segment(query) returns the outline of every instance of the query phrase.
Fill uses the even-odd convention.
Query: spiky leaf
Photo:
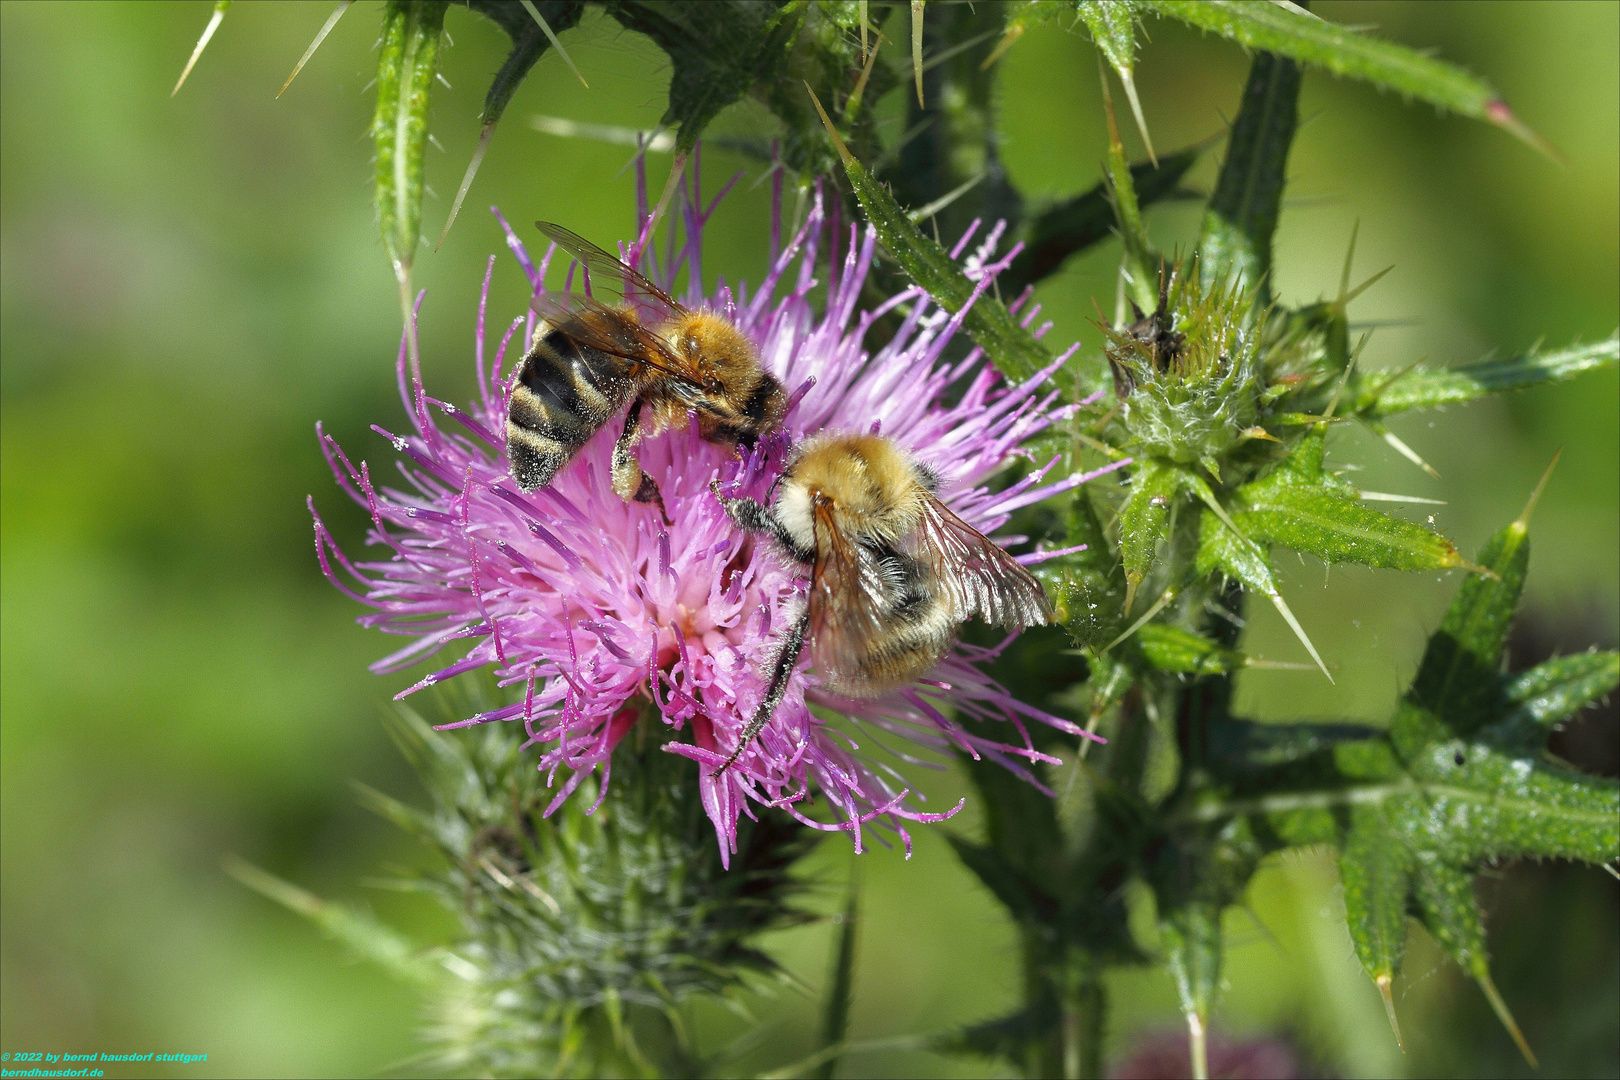
[[[1326,424],[1318,424],[1274,471],[1236,490],[1231,515],[1240,528],[1255,541],[1281,544],[1331,563],[1355,562],[1374,567],[1407,570],[1427,570],[1454,567],[1463,562],[1454,545],[1448,539],[1424,528],[1373,510],[1357,500],[1354,490],[1322,470]]]
[[[1509,359],[1483,362],[1450,369],[1435,370],[1419,368],[1404,372],[1374,374],[1363,378],[1357,402],[1357,415],[1374,420],[1415,408],[1428,408],[1471,401],[1484,396],[1569,379],[1576,375],[1614,365],[1620,358],[1620,335],[1597,343],[1551,351],[1532,350]]]

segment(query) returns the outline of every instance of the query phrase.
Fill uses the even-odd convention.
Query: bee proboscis
[[[595,294],[617,292],[624,301],[616,307],[583,293],[535,293],[530,306],[540,318],[531,347],[513,374],[507,420],[508,452],[515,478],[525,493],[547,485],[583,445],[628,402],[629,412],[612,457],[612,488],[622,498],[655,503],[668,521],[656,483],[643,473],[635,453],[636,442],[697,414],[701,434],[709,441],[748,445],[779,428],[787,402],[780,382],[762,367],[753,346],[738,327],[719,313],[686,308],[629,265],[559,225],[537,221],[538,229],[584,267],[585,281]]]
[[[805,609],[789,627],[763,699],[718,774],[729,768],[766,724],[785,693],[790,676],[807,641],[825,688],[845,697],[873,697],[913,681],[935,666],[949,650],[961,624],[974,616],[1011,629],[1048,622],[1053,611],[1039,583],[1005,551],[949,509],[938,497],[938,477],[887,437],[835,433],[809,438],[795,449],[776,484],[769,508],[752,499],[728,499],[712,486],[732,520],[746,530],[769,534],[789,558],[810,568],[811,582]]]

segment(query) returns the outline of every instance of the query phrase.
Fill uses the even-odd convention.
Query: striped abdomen
[[[514,476],[525,493],[545,485],[635,392],[635,383],[629,376],[630,362],[584,345],[554,330],[543,330],[539,339],[522,361],[513,377],[507,424],[508,451]]]
[[[915,681],[934,667],[950,649],[960,624],[949,601],[941,594],[933,574],[915,558],[885,545],[876,551],[886,594],[879,617],[882,628],[868,637],[852,671],[822,670],[823,684],[835,693],[860,698],[877,696]]]

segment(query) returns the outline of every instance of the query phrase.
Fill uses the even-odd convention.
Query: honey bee
[[[946,507],[938,497],[938,475],[883,436],[833,433],[810,438],[796,447],[774,487],[771,506],[721,495],[717,480],[710,486],[734,522],[743,529],[768,534],[787,557],[810,568],[811,583],[806,607],[788,629],[764,697],[717,776],[731,766],[765,725],[785,693],[788,680],[808,640],[825,688],[847,697],[873,697],[913,681],[935,666],[952,646],[959,626],[973,616],[1012,629],[1050,621],[1053,611],[1039,583],[1005,551]]]
[[[574,455],[628,401],[626,424],[612,454],[611,487],[622,498],[656,504],[667,523],[669,519],[656,483],[642,471],[634,449],[641,438],[685,421],[688,413],[697,413],[701,435],[711,441],[749,446],[779,428],[787,404],[781,383],[762,368],[752,344],[732,322],[717,313],[687,309],[630,266],[568,230],[552,223],[537,222],[539,230],[582,265],[593,293],[616,292],[624,301],[616,307],[581,293],[536,293],[530,306],[540,318],[531,347],[512,376],[507,424],[508,450],[514,476],[525,493],[547,485]]]

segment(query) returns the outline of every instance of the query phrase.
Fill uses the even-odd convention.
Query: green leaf
[[[1506,720],[1533,725],[1536,729],[1551,728],[1613,692],[1620,683],[1620,653],[1595,651],[1550,660],[1511,679],[1503,688],[1504,700],[1515,707]]]
[[[494,21],[511,37],[512,48],[506,60],[491,80],[481,117],[480,135],[466,171],[455,196],[439,241],[441,245],[454,223],[493,137],[496,126],[516,89],[545,51],[554,44],[554,33],[577,26],[586,6],[579,0],[543,0],[531,14],[524,3],[514,3],[509,0],[468,0],[468,7]],[[583,84],[584,78],[557,42],[558,50]]]
[[[1159,294],[1158,285],[1163,259],[1154,252],[1148,239],[1133,181],[1119,134],[1107,81],[1104,77],[1102,86],[1109,138],[1109,146],[1105,161],[1105,174],[1124,251],[1124,286],[1137,307],[1145,311],[1155,311],[1158,307]]]
[[[1601,342],[1549,352],[1530,351],[1505,360],[1489,361],[1447,370],[1414,369],[1406,372],[1372,374],[1364,377],[1356,408],[1357,415],[1374,420],[1415,408],[1428,408],[1470,401],[1491,394],[1526,388],[1544,383],[1564,381],[1582,373],[1612,366],[1620,359],[1620,335]]]
[[[913,44],[921,46],[927,57],[910,81],[921,86],[921,96],[906,92],[905,134],[895,149],[892,167],[884,158],[873,158],[868,165],[890,187],[897,202],[912,209],[915,220],[936,219],[929,227],[935,236],[958,237],[975,218],[988,224],[1003,219],[1014,236],[1022,225],[1022,199],[1010,181],[1000,157],[999,71],[985,66],[980,59],[1006,28],[1007,4],[986,4],[937,4],[912,16]],[[847,74],[818,85],[816,89],[832,103],[848,90]],[[867,146],[874,154],[880,145],[858,127],[851,130],[850,142],[866,137]]]
[[[1196,675],[1215,675],[1230,672],[1244,666],[1247,660],[1242,653],[1221,647],[1217,643],[1191,631],[1165,623],[1149,623],[1140,628],[1136,636],[1137,643],[1147,661],[1159,671]]]
[[[487,128],[499,120],[515,92],[534,65],[551,45],[550,37],[522,4],[511,0],[468,0],[469,8],[501,26],[511,40],[512,47],[506,59],[491,80],[480,119]],[[584,13],[585,5],[581,0],[538,0],[537,9],[554,34],[576,27]]]
[[[1207,1061],[1200,1062],[1203,1052],[1202,1042],[1220,983],[1223,938],[1220,923],[1223,905],[1200,899],[1191,900],[1171,908],[1161,920],[1160,929],[1181,1011],[1188,1024],[1194,1059],[1193,1072],[1194,1076],[1207,1075]]]
[[[1300,72],[1294,61],[1263,51],[1253,59],[1240,110],[1229,137],[1227,154],[1205,216],[1198,246],[1199,272],[1206,285],[1221,280],[1228,286],[1255,289],[1256,312],[1266,309],[1271,293],[1272,242],[1286,179],[1287,158],[1296,126]]]
[[[1017,295],[1024,288],[1056,272],[1068,258],[1113,235],[1116,220],[1106,182],[1101,182],[1079,195],[1053,205],[1031,218],[1026,230],[1026,246],[1005,273],[1002,285],[1005,295]],[[1143,161],[1130,166],[1130,180],[1140,207],[1183,196],[1179,184],[1207,147],[1201,144],[1162,157],[1157,165]]]
[[[1144,9],[1223,36],[1252,49],[1263,50],[1326,70],[1336,75],[1363,80],[1450,111],[1491,122],[1540,147],[1540,140],[1520,122],[1490,84],[1458,67],[1397,44],[1382,41],[1303,12],[1249,0],[1141,0]]]
[[[947,838],[960,861],[980,879],[1016,923],[1035,925],[1050,920],[1056,909],[1055,901],[1049,896],[1016,865],[996,848],[976,843],[961,836],[948,833]]]
[[[1181,470],[1153,458],[1138,464],[1132,473],[1130,493],[1120,515],[1120,547],[1128,589],[1126,607],[1127,613],[1134,599],[1134,591],[1156,560],[1156,545],[1168,536],[1168,524],[1171,509],[1184,484],[1186,474]]]
[[[1137,6],[1134,0],[1080,0],[1076,5],[1080,19],[1122,83],[1149,157],[1156,160],[1145,118],[1134,82],[1133,72],[1136,47],[1135,37]]]
[[[855,194],[880,239],[908,275],[946,309],[957,313],[971,301],[962,326],[1002,372],[1015,381],[1026,380],[1050,364],[1052,357],[996,297],[970,281],[941,245],[922,233],[889,193],[846,148],[817,99],[814,103],[822,120],[834,140]]]
[[[1522,519],[1509,525],[1486,544],[1478,560],[1491,574],[1470,575],[1461,584],[1437,632],[1430,639],[1418,671],[1392,727],[1390,737],[1408,762],[1433,742],[1455,735],[1469,735],[1497,716],[1502,702],[1497,667],[1523,586],[1529,558],[1528,524]]]
[[[677,154],[690,151],[710,121],[724,108],[738,101],[758,83],[778,76],[798,31],[807,5],[747,0],[715,0],[701,5],[622,0],[602,5],[624,27],[648,35],[668,55],[672,67],[668,106],[661,123],[677,127]]]
[[[1376,803],[1350,807],[1350,827],[1345,838],[1340,868],[1348,927],[1358,958],[1382,991],[1386,991],[1400,967],[1406,938],[1407,901],[1416,867],[1416,858],[1393,827],[1386,806]]]
[[[427,116],[433,82],[438,70],[439,44],[447,3],[442,0],[390,0],[385,9],[377,81],[377,101],[372,130],[376,160],[375,201],[385,249],[403,290],[407,290],[408,274],[420,239],[421,207],[424,184],[423,162],[428,136]]]
[[[1522,856],[1563,857],[1598,863],[1620,857],[1620,782],[1587,776],[1548,759],[1532,737],[1537,713],[1559,717],[1612,688],[1620,677],[1620,656],[1596,652],[1552,662],[1508,681],[1495,674],[1529,558],[1527,511],[1487,543],[1478,561],[1492,573],[1465,579],[1427,650],[1411,688],[1398,708],[1382,763],[1357,762],[1340,748],[1339,763],[1348,779],[1359,770],[1374,783],[1350,785],[1342,795],[1351,812],[1341,860],[1351,929],[1361,961],[1378,984],[1394,1021],[1389,989],[1405,938],[1399,912],[1414,911],[1447,953],[1476,978],[1528,1058],[1530,1052],[1489,977],[1483,926],[1472,891],[1475,869],[1481,860]]]
[[[1085,545],[1085,550],[1050,559],[1032,568],[1032,573],[1043,583],[1056,608],[1057,616],[1075,642],[1098,650],[1115,639],[1120,631],[1126,587],[1119,560],[1111,551],[1086,491],[1082,487],[1070,495],[1066,534],[1067,545]]]
[[[1296,446],[1289,458],[1265,477],[1236,489],[1231,512],[1234,521],[1251,538],[1262,543],[1279,543],[1331,563],[1356,562],[1373,567],[1406,570],[1430,570],[1459,566],[1463,561],[1451,541],[1423,527],[1383,514],[1362,504],[1321,467],[1327,425],[1321,423]]]

